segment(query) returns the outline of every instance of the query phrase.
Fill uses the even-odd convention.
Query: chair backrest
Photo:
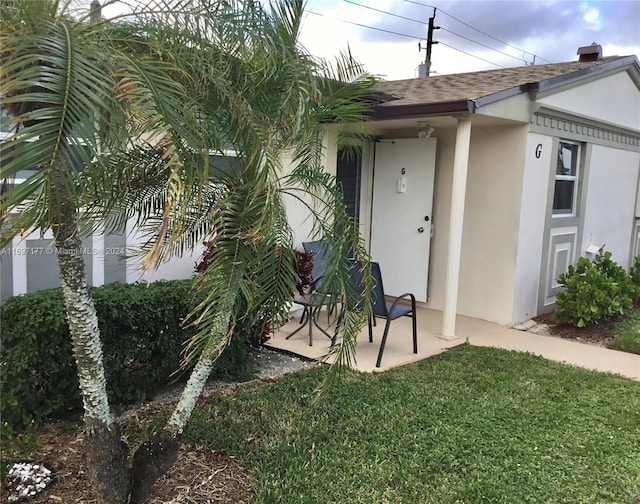
[[[370,265],[371,273],[374,282],[372,296],[372,309],[374,316],[377,316],[387,318],[388,314],[380,267],[378,262],[371,262]]]
[[[316,241],[306,242],[302,243],[305,252],[313,252],[313,266],[311,275],[313,282],[325,275],[328,256],[330,251],[328,242],[321,240]],[[316,288],[318,288],[320,284],[316,284]]]
[[[371,305],[373,316],[388,318],[388,314],[379,263],[375,262],[370,262],[370,269],[373,280]],[[364,280],[358,264],[355,260],[351,260],[350,278],[356,290],[357,295],[360,300],[359,307],[362,308],[362,299],[364,292]]]

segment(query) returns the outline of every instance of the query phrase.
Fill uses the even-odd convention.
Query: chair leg
[[[372,343],[373,341],[373,337],[372,322],[372,318],[374,319],[373,322],[374,324],[376,319],[371,316],[369,316],[368,320],[368,324],[369,342]]]
[[[336,343],[339,332],[339,325],[336,325],[333,336],[331,339],[330,347],[333,347],[335,344]]]
[[[412,313],[412,319],[413,339],[413,353],[416,354],[418,353],[417,342],[417,323],[415,311],[413,312]]]
[[[334,335],[331,341],[331,346],[335,345],[343,319],[344,319],[344,311],[343,313],[342,309],[338,315],[334,333]]]
[[[387,319],[385,326],[385,327],[382,340],[379,351],[378,357],[376,363],[376,367],[379,368],[381,364],[382,357],[386,343],[387,338],[389,330],[391,320]]]
[[[300,325],[304,324],[305,320],[305,316],[308,315],[308,308],[305,306],[302,314],[300,320]]]
[[[334,305],[329,305],[329,307],[327,310],[327,322],[330,322],[330,318],[333,314],[334,309]]]

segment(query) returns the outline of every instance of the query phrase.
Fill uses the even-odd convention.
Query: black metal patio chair
[[[397,297],[391,302],[387,302],[384,291],[380,265],[376,262],[370,262],[370,268],[373,281],[371,304],[371,311],[373,318],[368,320],[369,342],[373,342],[373,331],[372,327],[375,323],[375,317],[386,319],[386,321],[382,339],[376,363],[376,367],[380,367],[384,350],[386,345],[388,335],[391,322],[394,320],[404,316],[408,316],[412,318],[413,353],[417,355],[417,331],[416,308],[415,296],[411,293],[406,293]],[[362,274],[358,266],[355,262],[351,270],[351,277],[357,290],[360,295],[364,292],[364,288]],[[409,300],[411,305],[400,304],[404,300]]]

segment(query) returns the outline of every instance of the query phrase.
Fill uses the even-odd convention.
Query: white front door
[[[424,139],[408,139],[383,140],[376,144],[374,171],[371,234],[371,259],[380,263],[386,294],[396,296],[409,292],[413,293],[418,301],[426,302],[432,218],[432,207],[434,186],[436,138]]]

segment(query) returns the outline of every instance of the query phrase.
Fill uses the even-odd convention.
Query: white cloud
[[[516,2],[449,2],[442,4],[443,11],[439,11],[438,24],[476,40],[480,39],[498,50],[493,51],[457,38],[445,38],[446,33],[438,33],[439,38],[450,43],[455,49],[448,47],[444,43],[434,46],[432,56],[432,70],[440,74],[486,70],[532,63],[536,54],[535,63],[575,61],[577,48],[595,40],[602,45],[605,56],[640,54],[640,41],[633,9],[624,1],[588,2],[523,0]],[[343,0],[309,0],[308,8],[324,16],[308,14],[302,32],[302,39],[306,48],[314,55],[328,57],[349,46],[354,56],[372,73],[388,79],[415,78],[417,66],[426,59],[424,50],[418,53],[418,39],[408,38],[354,25],[358,24],[418,36],[426,31],[426,24],[415,23],[351,4]],[[415,7],[411,14],[406,11],[406,5],[399,1],[353,0],[358,3],[391,13],[421,19],[423,14],[426,22],[432,11]],[[459,19],[508,43],[503,45],[481,35],[452,20],[447,11]],[[615,31],[604,33],[604,27],[615,25]]]
[[[501,52],[492,51],[457,37],[453,38],[442,29],[437,34],[442,43],[434,46],[432,56],[432,71],[436,74],[447,74],[500,68],[490,62],[505,66],[521,65],[532,62],[534,53],[538,55],[536,63],[568,61],[577,60],[576,49],[595,41],[602,44],[604,56],[640,54],[640,38],[637,28],[637,15],[640,9],[633,9],[634,2],[585,0],[579,2],[558,0],[524,0],[509,2],[469,2],[449,0],[440,2],[443,10],[438,10],[437,23],[472,40],[480,40]],[[425,61],[425,50],[418,51],[418,37],[426,35],[426,23],[433,10],[397,0],[353,0],[357,5],[341,0],[307,0],[307,11],[302,25],[301,44],[313,55],[329,59],[348,48],[370,73],[386,79],[404,79],[416,77],[418,65]],[[512,45],[524,49],[520,51],[485,37],[457,22],[445,13],[451,14],[470,25]],[[108,0],[114,4],[105,8],[105,15],[124,10],[127,4],[139,4],[142,0]],[[385,14],[383,12],[424,20],[422,24]],[[73,0],[86,4],[90,0]],[[457,49],[448,48],[445,41]],[[396,34],[379,31],[386,29]]]
[[[589,5],[585,3],[580,5],[580,9],[583,14],[582,18],[589,26],[590,24],[593,29],[598,30],[601,26],[601,22],[600,13],[598,9]]]

